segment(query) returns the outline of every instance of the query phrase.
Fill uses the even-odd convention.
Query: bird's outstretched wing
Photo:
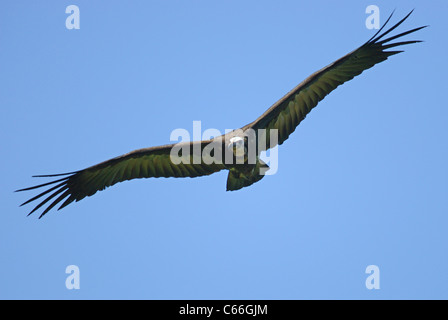
[[[189,150],[186,161],[174,164],[170,155],[174,145],[169,145],[136,150],[127,154],[109,160],[79,171],[64,174],[35,176],[39,177],[62,177],[50,182],[16,191],[25,191],[49,186],[46,190],[22,204],[24,205],[46,196],[29,214],[34,212],[53,199],[40,216],[39,219],[59,203],[65,200],[57,210],[61,209],[74,201],[78,201],[119,182],[139,178],[162,177],[195,177],[209,175],[225,168],[219,161],[212,161],[202,156],[202,152],[206,146],[210,146],[211,140],[195,142],[188,142],[177,144],[179,155],[183,154],[180,148],[184,146],[185,150]]]
[[[263,114],[253,122],[242,128],[245,129],[251,128],[257,131],[265,128],[267,149],[275,147],[275,142],[270,142],[270,129],[278,129],[278,144],[282,144],[296,128],[299,124],[307,115],[323,98],[340,85],[352,79],[364,71],[385,60],[390,56],[394,55],[403,51],[398,50],[386,51],[388,49],[408,44],[416,43],[421,41],[416,40],[396,42],[390,42],[397,39],[426,27],[427,26],[420,27],[383,39],[387,35],[405,21],[412,12],[412,11],[396,24],[386,31],[381,32],[392,17],[392,13],[378,32],[368,41],[360,47],[310,76],[272,106]]]
[[[38,177],[59,177],[53,181],[17,191],[31,190],[43,187],[49,188],[21,205],[27,204],[38,199],[45,198],[30,213],[34,212],[46,204],[50,203],[39,217],[41,217],[58,204],[62,202],[58,210],[75,201],[78,201],[119,182],[138,178],[161,177],[194,177],[212,174],[225,168],[222,161],[210,161],[202,156],[202,152],[212,141],[185,143],[189,158],[186,162],[174,163],[170,156],[174,145],[163,146],[137,150],[121,156],[82,170],[65,174],[40,176]],[[275,147],[269,140],[269,130],[278,128],[278,143],[282,144],[311,110],[328,94],[338,86],[358,75],[367,69],[402,51],[385,51],[388,49],[421,41],[404,41],[391,43],[391,41],[424,28],[419,27],[382,40],[388,34],[396,28],[410,16],[411,12],[387,31],[381,32],[392,16],[392,14],[383,26],[372,38],[359,48],[320,70],[309,77],[271,107],[261,116],[253,122],[243,127],[243,131],[247,129],[266,129],[266,146]],[[217,154],[223,155],[223,146],[220,140]]]

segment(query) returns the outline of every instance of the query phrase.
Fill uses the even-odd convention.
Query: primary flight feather
[[[340,85],[352,79],[373,66],[402,51],[389,49],[422,41],[415,40],[396,42],[392,41],[426,27],[419,27],[385,38],[392,31],[404,22],[412,12],[386,31],[382,32],[391,18],[392,14],[374,36],[363,45],[308,77],[254,121],[240,129],[209,140],[181,143],[136,150],[79,171],[55,175],[42,175],[34,177],[59,177],[53,181],[16,191],[24,191],[47,187],[47,189],[22,204],[23,205],[44,197],[42,201],[28,214],[35,212],[49,202],[39,217],[40,218],[57,205],[61,203],[58,210],[73,202],[80,200],[119,182],[139,178],[162,177],[195,177],[209,175],[224,169],[229,170],[227,182],[227,190],[237,190],[255,183],[265,176],[261,173],[269,167],[259,157],[261,152],[285,141],[307,115],[323,98]],[[257,134],[262,131],[267,144],[256,146],[256,158],[254,163],[249,161],[246,132],[252,130]],[[171,157],[174,146],[182,151],[183,162],[178,163]],[[228,149],[232,154],[232,161],[225,161],[224,155]],[[205,152],[211,145],[213,150],[208,159],[204,156]],[[270,140],[270,131],[276,131],[277,140]]]

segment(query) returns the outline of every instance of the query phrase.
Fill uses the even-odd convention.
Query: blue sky
[[[0,244],[0,299],[442,299],[448,299],[448,184],[448,170],[446,84],[446,39],[448,2],[444,1],[168,1],[2,1],[0,5],[0,80],[1,132],[0,149],[2,162]],[[226,172],[195,179],[140,179],[117,185],[38,220],[36,215],[25,217],[32,206],[18,207],[35,193],[13,193],[17,189],[48,181],[31,175],[67,172],[84,168],[135,149],[169,143],[170,132],[178,127],[192,130],[193,121],[200,120],[203,128],[232,129],[249,123],[310,74],[358,47],[375,33],[365,27],[367,5],[378,5],[382,23],[395,8],[394,22],[416,8],[398,32],[427,24],[431,26],[406,39],[420,39],[426,42],[406,47],[406,51],[371,69],[328,95],[279,149],[278,173],[238,192],[225,192]],[[80,8],[80,30],[67,30],[65,8],[73,3]],[[65,285],[68,265],[78,265],[80,272],[80,290],[68,290]],[[368,290],[365,285],[368,265],[377,265],[380,271],[380,290]]]

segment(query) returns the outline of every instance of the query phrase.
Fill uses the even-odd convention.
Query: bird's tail
[[[251,185],[256,182],[260,180],[264,177],[264,173],[270,168],[265,162],[259,159],[254,169],[248,172],[241,170],[237,168],[230,168],[227,183],[227,191],[234,191]]]

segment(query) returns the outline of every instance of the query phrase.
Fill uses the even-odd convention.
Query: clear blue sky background
[[[82,299],[407,299],[448,298],[448,162],[447,61],[448,1],[152,1],[2,1],[0,5],[0,116],[2,177],[0,184],[0,298]],[[12,193],[17,189],[48,181],[31,175],[75,171],[139,148],[169,143],[171,130],[178,128],[192,129],[192,121],[201,119],[203,128],[235,129],[251,122],[304,78],[364,43],[375,33],[365,27],[365,8],[372,3],[380,7],[382,22],[396,8],[395,23],[413,8],[417,9],[398,31],[429,24],[428,28],[406,39],[423,39],[425,43],[407,46],[406,51],[369,70],[328,95],[279,149],[279,173],[239,192],[225,192],[226,172],[195,179],[145,179],[122,183],[38,220],[36,215],[25,217],[32,206],[18,207],[36,193]],[[76,3],[81,11],[81,30],[67,30],[65,7]],[[65,284],[67,265],[78,265],[81,273],[81,290],[67,290]],[[380,290],[366,290],[366,266],[374,264],[380,268]]]

